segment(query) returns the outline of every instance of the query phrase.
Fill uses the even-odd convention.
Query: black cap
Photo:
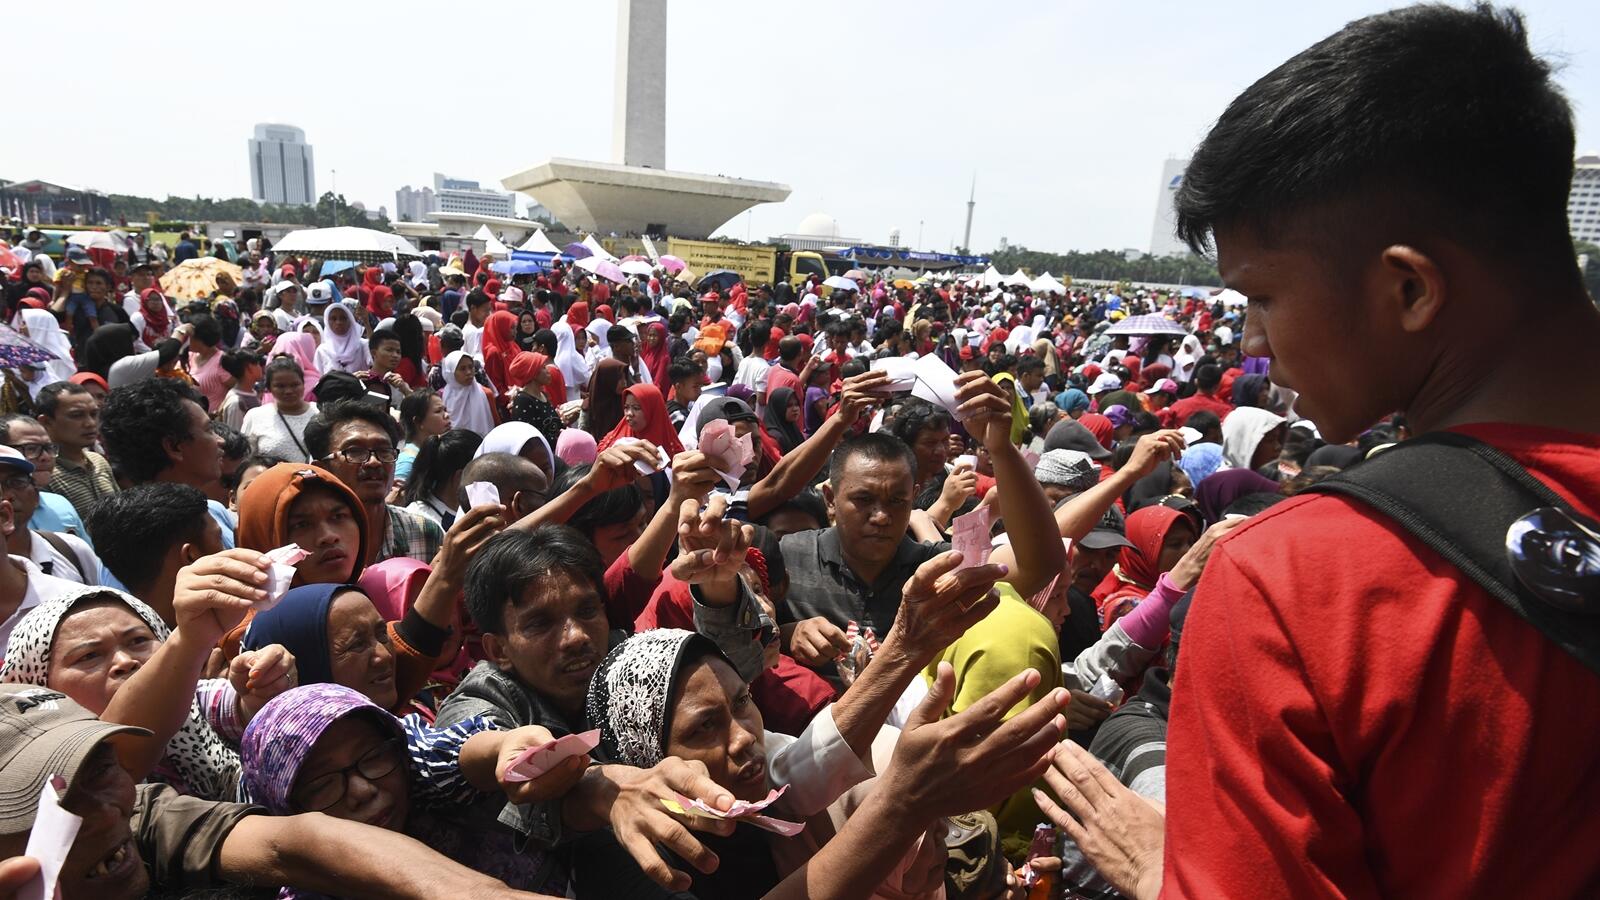
[[[728,397],[719,397],[711,400],[703,409],[697,422],[697,432],[704,429],[710,422],[721,419],[733,424],[742,421],[759,422],[750,406],[738,398]]]
[[[1067,449],[1083,452],[1096,461],[1104,460],[1112,455],[1110,451],[1103,447],[1088,428],[1076,420],[1068,419],[1055,424],[1047,435],[1045,445],[1046,450]]]
[[[1103,517],[1090,532],[1077,542],[1077,546],[1091,550],[1101,550],[1116,547],[1135,547],[1125,536],[1125,521],[1119,509],[1114,505],[1109,507]]]

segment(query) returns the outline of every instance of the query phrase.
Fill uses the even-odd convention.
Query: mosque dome
[[[839,236],[840,232],[837,220],[830,215],[820,212],[815,212],[805,217],[796,228],[795,234],[808,236],[833,238]]]

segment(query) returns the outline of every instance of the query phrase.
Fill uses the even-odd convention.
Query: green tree
[[[319,227],[329,227],[336,224],[361,226],[386,231],[393,229],[387,216],[369,221],[364,213],[351,207],[343,196],[328,192],[323,194],[315,205],[284,205],[260,203],[248,198],[209,199],[197,196],[192,198],[169,196],[164,200],[128,195],[113,194],[109,196],[112,216],[143,222],[152,212],[159,220],[190,222],[222,221],[261,222]]]
[[[1084,279],[1215,286],[1221,287],[1221,280],[1213,262],[1192,253],[1180,256],[1157,257],[1147,254],[1129,260],[1123,252],[1109,249],[1087,252],[1052,253],[1032,250],[1021,246],[1014,246],[991,254],[992,264],[1002,272],[1009,273],[1019,268],[1036,277],[1047,270],[1058,277],[1064,275]]]

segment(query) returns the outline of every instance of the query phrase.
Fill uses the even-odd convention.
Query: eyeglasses
[[[373,450],[363,447],[352,447],[331,452],[325,459],[330,460],[337,457],[352,465],[363,465],[373,458],[384,464],[394,463],[399,455],[393,447],[389,447]]]
[[[59,445],[55,443],[47,443],[29,442],[31,443],[11,444],[7,445],[20,452],[27,459],[31,461],[37,460],[47,453],[52,456],[59,455]]]
[[[322,812],[339,803],[347,793],[349,776],[353,771],[369,782],[388,776],[402,764],[406,754],[404,744],[398,738],[392,738],[379,744],[361,756],[354,764],[318,777],[300,786],[293,791],[291,798],[297,807],[306,812]]]
[[[35,488],[36,486],[30,475],[24,474],[16,474],[0,479],[0,487],[9,492],[20,492]]]

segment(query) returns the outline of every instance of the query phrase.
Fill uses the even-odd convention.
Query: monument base
[[[504,188],[532,196],[568,229],[606,234],[666,234],[687,238],[704,238],[753,205],[783,201],[792,189],[784,184],[615,164],[556,158],[501,180]]]

